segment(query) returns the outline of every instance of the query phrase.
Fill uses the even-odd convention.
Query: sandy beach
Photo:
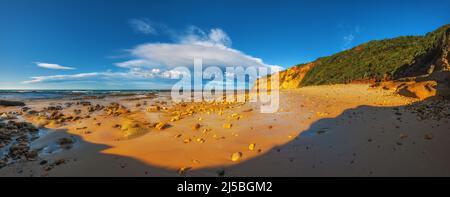
[[[5,113],[12,117],[2,116],[16,122],[30,122],[40,130],[33,133],[33,138],[21,143],[26,151],[16,151],[10,147],[20,142],[16,140],[3,141],[1,150],[3,163],[0,169],[0,176],[424,176],[450,176],[450,157],[444,150],[450,149],[449,101],[433,98],[422,101],[398,95],[394,91],[370,87],[366,84],[314,86],[280,91],[280,110],[272,114],[260,113],[258,103],[172,103],[168,93],[162,93],[152,96],[108,96],[98,99],[69,100],[65,99],[43,99],[26,101],[26,107],[0,107],[0,114]]]

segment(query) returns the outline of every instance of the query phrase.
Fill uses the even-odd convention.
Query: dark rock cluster
[[[38,138],[38,129],[30,123],[24,122],[8,121],[6,122],[0,122],[0,168],[5,166],[9,163],[16,160],[24,159],[32,161],[36,159],[38,155],[38,151],[30,149],[30,142]]]
[[[423,102],[417,103],[415,103],[411,105],[409,105],[405,108],[411,110],[412,112],[413,113],[417,115],[419,120],[425,120],[429,119],[439,121],[445,119],[450,119],[450,101],[446,100],[432,100]]]

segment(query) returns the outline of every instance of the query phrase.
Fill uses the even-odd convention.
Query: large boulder
[[[149,132],[149,128],[145,127],[143,123],[132,119],[127,118],[123,118],[120,123],[121,127],[121,137],[125,139],[130,139],[138,137],[143,135]]]
[[[421,82],[414,83],[406,85],[405,85],[400,88],[399,87],[398,93],[401,95],[409,97],[417,98],[422,100],[436,95],[437,93],[436,89],[438,84],[434,81],[423,81]]]
[[[124,114],[126,114],[130,112],[127,108],[117,103],[113,102],[104,109],[107,115],[112,116],[118,116]]]
[[[441,72],[433,73],[432,77],[438,82],[437,89],[437,94],[447,99],[450,99],[450,71],[443,71]]]

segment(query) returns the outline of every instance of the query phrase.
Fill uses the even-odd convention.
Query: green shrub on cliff
[[[305,76],[301,83],[301,86],[329,84],[346,83],[356,80],[364,80],[373,79],[380,80],[386,77],[392,76],[400,67],[413,64],[417,58],[422,56],[439,45],[442,41],[443,36],[450,27],[450,25],[446,25],[434,31],[429,33],[424,36],[404,36],[391,39],[371,41],[348,50],[336,54],[331,56],[320,58],[314,61],[315,65]]]

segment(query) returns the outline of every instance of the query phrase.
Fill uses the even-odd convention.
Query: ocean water
[[[0,100],[24,100],[45,99],[49,99],[72,98],[80,98],[92,96],[115,96],[138,95],[144,95],[152,93],[164,92],[168,90],[0,90]]]

